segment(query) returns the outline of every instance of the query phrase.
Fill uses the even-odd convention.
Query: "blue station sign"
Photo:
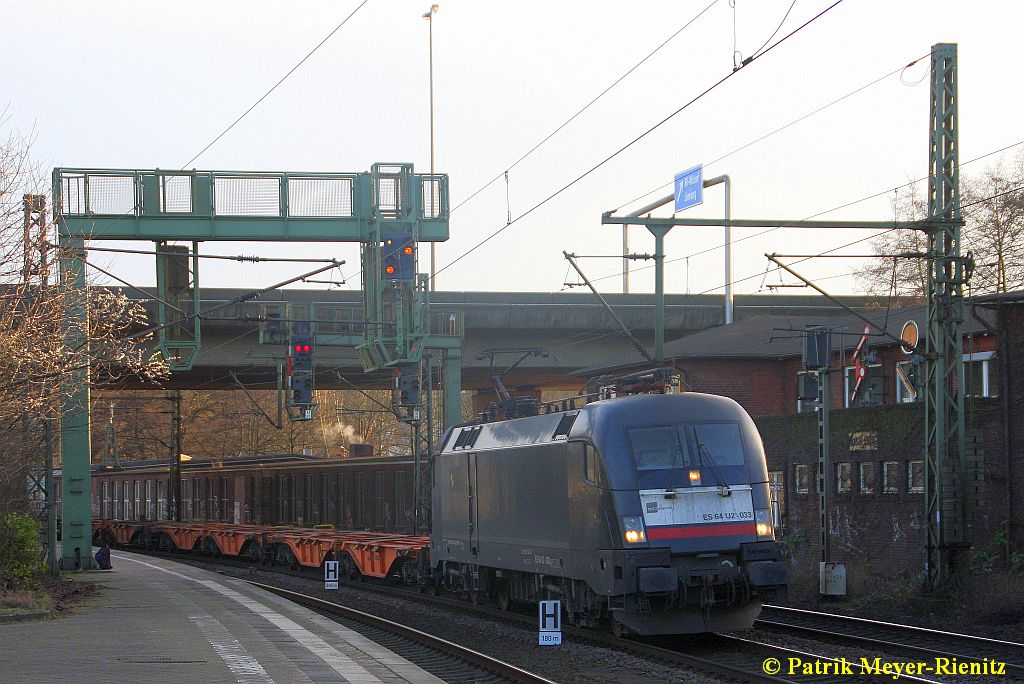
[[[675,175],[674,184],[675,201],[674,206],[676,213],[703,203],[703,169],[701,164]]]

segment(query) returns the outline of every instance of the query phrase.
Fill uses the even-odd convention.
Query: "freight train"
[[[413,533],[412,461],[408,458],[376,457],[325,459],[299,454],[286,454],[233,458],[192,458],[182,463],[181,488],[181,521],[281,526],[333,525],[337,528],[394,533]],[[114,521],[173,521],[170,469],[167,460],[126,462],[115,466],[96,465],[92,470],[92,508],[94,517]]]
[[[434,457],[430,538],[392,533],[411,532],[411,462],[385,458],[372,462],[281,459],[275,463],[194,464],[184,499],[192,520],[180,523],[140,522],[137,510],[107,504],[106,473],[95,477],[103,520],[95,524],[96,540],[165,545],[321,569],[327,560],[340,560],[346,575],[392,578],[502,607],[558,598],[568,623],[590,627],[608,624],[617,635],[675,634],[750,628],[764,600],[783,600],[788,572],[773,531],[768,477],[762,444],[752,420],[734,400],[712,395],[678,391],[667,370],[605,381],[586,405],[549,406],[544,414],[526,402],[509,401],[506,419],[495,421],[497,410],[485,412],[490,420],[450,428]],[[139,490],[139,477],[116,476],[110,483],[113,500]],[[328,530],[281,530],[279,522],[376,531],[376,535]],[[386,512],[390,496],[399,515]],[[234,495],[227,494],[234,468]],[[117,479],[134,483],[118,490]]]

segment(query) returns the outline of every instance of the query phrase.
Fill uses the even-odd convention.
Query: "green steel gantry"
[[[967,260],[961,253],[961,219],[958,166],[956,44],[935,44],[931,53],[931,107],[929,127],[929,217],[920,221],[846,221],[729,219],[730,226],[755,228],[770,227],[897,229],[923,230],[928,237],[927,332],[923,353],[926,364],[925,439],[925,588],[930,591],[948,577],[962,559],[957,551],[969,545],[967,510],[963,497],[967,466],[964,458],[965,422],[963,387],[964,376],[962,350],[963,288],[966,281]],[[672,200],[671,195],[627,216],[613,216],[611,211],[602,215],[602,224],[645,225],[656,238],[656,275],[655,362],[663,361],[664,319],[664,237],[673,226],[722,226],[725,222],[720,219],[651,218],[638,216]]]
[[[442,372],[445,427],[461,422],[461,339],[452,331],[431,335],[429,328],[429,287],[424,274],[399,283],[382,272],[382,235],[398,235],[412,243],[445,241],[449,235],[448,178],[443,174],[415,174],[411,164],[380,163],[361,173],[322,173],[54,168],[53,175],[53,207],[63,257],[61,273],[71,297],[63,328],[67,345],[79,355],[63,378],[66,387],[61,422],[63,568],[91,568],[91,466],[89,337],[86,274],[87,240],[143,240],[156,242],[159,307],[158,343],[172,370],[189,370],[201,345],[199,293],[198,243],[205,241],[305,242],[361,242],[365,327],[362,335],[326,336],[317,343],[354,346],[365,370],[418,367],[425,349],[433,350]],[[433,399],[428,391],[425,402],[430,409]],[[419,463],[423,454],[418,448],[414,456]],[[171,243],[191,243],[191,249]]]

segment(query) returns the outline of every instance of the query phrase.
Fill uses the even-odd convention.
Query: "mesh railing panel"
[[[88,211],[93,214],[116,215],[133,213],[135,208],[135,183],[134,176],[111,176],[89,175],[88,180]]]
[[[83,175],[61,175],[62,197],[62,204],[61,209],[62,213],[68,215],[81,214],[85,214],[85,202],[84,185],[85,179]]]
[[[312,178],[290,177],[288,181],[288,201],[289,215],[296,217],[353,217],[353,178]]]
[[[422,203],[423,201],[422,214],[423,218],[432,219],[440,217],[441,213],[440,178],[423,178],[422,185]]]
[[[248,177],[244,178],[226,177],[214,177],[215,214],[219,216],[280,216],[280,183],[277,177]]]
[[[192,213],[192,175],[167,175],[161,177],[161,211],[169,213]]]
[[[384,177],[377,179],[377,199],[378,209],[382,214],[391,215],[397,214],[399,208],[400,192],[400,179],[396,177]]]

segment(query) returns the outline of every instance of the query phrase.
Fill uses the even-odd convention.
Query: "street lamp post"
[[[430,123],[430,173],[432,178],[435,172],[434,133],[434,104],[432,30],[432,18],[439,8],[437,4],[432,4],[429,10],[421,16],[428,21],[429,31],[429,83]],[[430,291],[436,290],[436,242],[431,242],[430,249]],[[433,177],[430,184],[431,190],[431,204],[437,201]]]

